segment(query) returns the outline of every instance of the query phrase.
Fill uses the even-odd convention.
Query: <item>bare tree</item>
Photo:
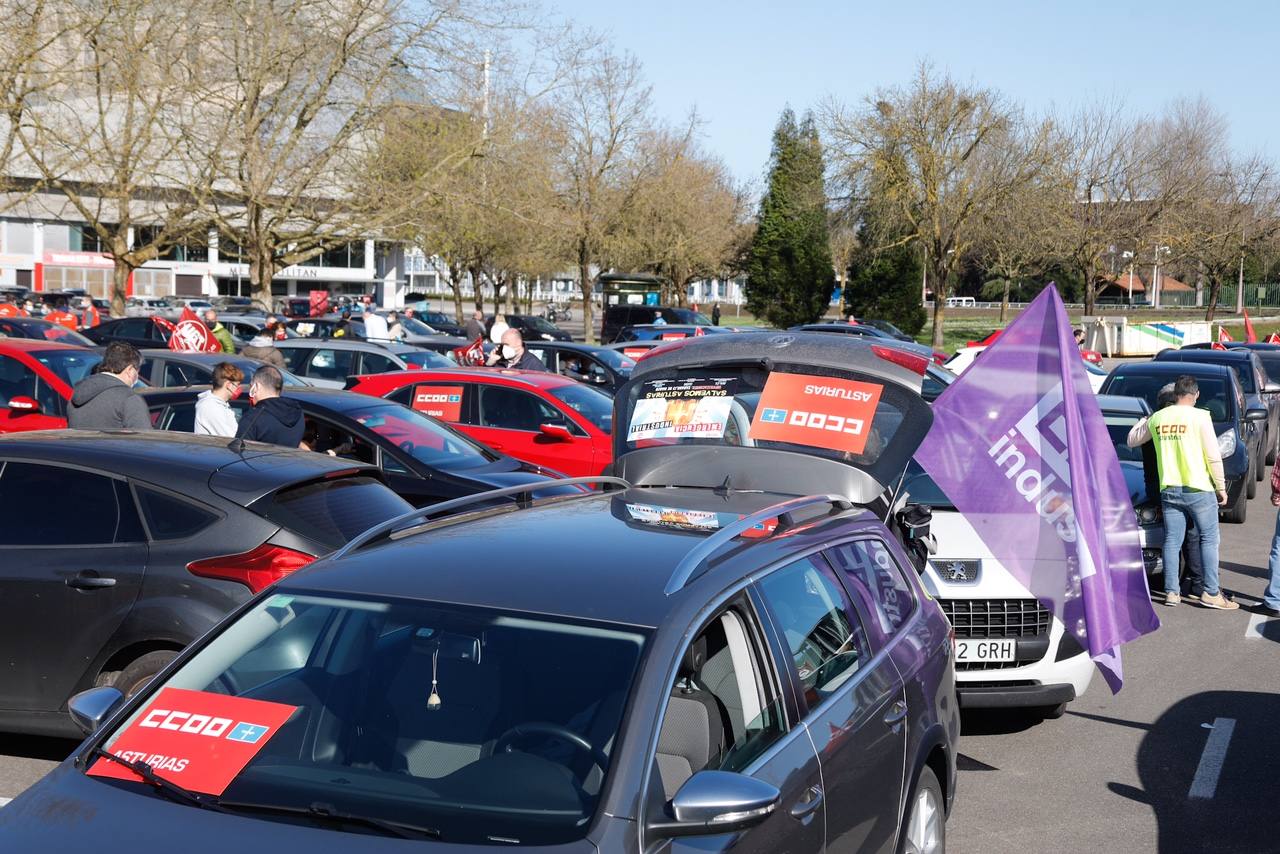
[[[1026,186],[1009,197],[1006,203],[986,210],[981,220],[981,232],[976,242],[979,264],[989,273],[1002,279],[1000,322],[1007,322],[1011,287],[1020,286],[1023,279],[1046,266],[1052,257],[1053,247],[1051,236],[1056,204],[1060,197],[1051,185],[1038,182]]]

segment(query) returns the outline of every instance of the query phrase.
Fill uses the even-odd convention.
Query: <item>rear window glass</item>
[[[371,527],[408,511],[411,507],[379,481],[366,477],[350,477],[311,483],[282,490],[266,500],[265,506],[260,509],[261,514],[270,521],[330,548],[338,548]]]
[[[193,536],[218,520],[217,514],[186,501],[143,487],[136,487],[136,494],[149,530],[153,540],[177,540]]]

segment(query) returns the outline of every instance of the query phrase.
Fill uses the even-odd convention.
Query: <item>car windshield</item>
[[[66,350],[50,350],[31,353],[39,362],[47,367],[69,386],[73,386],[89,375],[94,367],[102,360],[102,354],[94,351]]]
[[[1266,351],[1261,350],[1255,351],[1259,357],[1269,382],[1280,382],[1280,351]]]
[[[1156,465],[1153,445],[1149,443],[1135,447],[1128,447],[1127,440],[1129,431],[1139,421],[1139,416],[1110,412],[1103,412],[1104,420],[1129,490],[1131,500],[1135,507],[1145,503],[1151,498],[1158,498]]]
[[[93,341],[79,333],[59,324],[39,321],[0,319],[0,333],[11,337],[26,338],[64,343],[87,347],[97,346]]]
[[[528,328],[540,333],[554,334],[560,332],[559,328],[549,322],[545,319],[537,316],[530,315],[528,316],[522,316],[521,320]]]
[[[629,375],[634,368],[636,363],[634,359],[617,350],[603,348],[591,351],[592,356],[598,359],[620,374]]]
[[[438,333],[425,323],[415,317],[401,316],[399,320],[406,333],[416,335],[433,335]]]
[[[482,446],[450,428],[410,408],[390,403],[385,403],[347,410],[345,414],[379,436],[387,440],[415,459],[433,468],[456,471],[474,468],[485,465],[498,459]]]
[[[663,314],[667,317],[667,312],[674,314],[676,323],[706,326],[712,326],[710,319],[704,314],[688,309],[677,308],[668,310]],[[668,323],[673,321],[668,316]]]
[[[635,629],[495,610],[398,599],[300,593],[273,594],[225,626],[107,737],[105,749],[154,754],[166,740],[154,736],[158,710],[184,709],[190,739],[201,740],[214,731],[225,732],[247,764],[231,776],[220,796],[221,807],[264,819],[311,824],[306,812],[321,803],[329,812],[373,821],[333,822],[332,827],[379,832],[367,826],[382,821],[413,827],[445,843],[530,846],[568,843],[583,838],[600,803],[620,722],[647,637]],[[251,722],[219,727],[216,709],[232,717],[255,715]],[[111,779],[110,785],[141,790],[147,784]]]
[[[613,401],[611,397],[592,387],[575,384],[549,389],[550,394],[577,412],[605,434],[612,434]]]
[[[456,367],[454,362],[442,355],[433,351],[425,350],[413,350],[396,354],[406,362],[416,367],[425,369],[434,368],[452,368]]]
[[[1176,375],[1163,373],[1154,374],[1125,372],[1119,369],[1108,378],[1100,393],[1143,398],[1154,412],[1159,407],[1158,396],[1161,388],[1174,382]],[[1218,377],[1196,377],[1200,392],[1197,407],[1209,412],[1214,422],[1234,421],[1235,410],[1226,380]]]

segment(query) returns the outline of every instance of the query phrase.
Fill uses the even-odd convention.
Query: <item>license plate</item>
[[[955,640],[956,661],[962,663],[985,662],[1010,662],[1016,660],[1016,640]]]

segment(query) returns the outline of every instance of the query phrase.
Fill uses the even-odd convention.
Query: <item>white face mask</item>
[[[504,359],[511,360],[516,357],[516,351],[514,347],[510,345],[504,344],[502,346],[502,355]]]

